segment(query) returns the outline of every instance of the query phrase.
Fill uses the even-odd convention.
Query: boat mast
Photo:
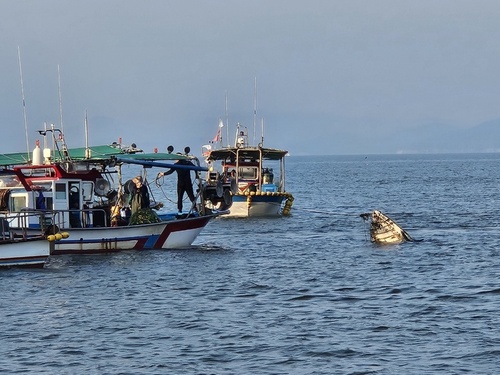
[[[228,109],[228,96],[227,91],[226,89],[225,98],[225,115],[226,127],[226,131],[227,147],[230,147],[229,138],[229,128]]]
[[[261,122],[261,144],[260,142],[261,147],[263,147],[264,139],[264,120],[262,117]]]
[[[280,159],[280,191],[285,191],[285,159],[286,155]]]
[[[57,67],[58,75],[58,84],[59,102],[60,120],[60,124],[62,133],[64,134],[63,116],[62,103],[61,85],[60,72],[60,67],[58,63]]]
[[[256,122],[257,104],[257,81],[255,76],[254,81],[254,105],[253,124],[254,131],[253,138],[253,145],[255,145],[256,137]]]
[[[84,129],[85,131],[85,158],[88,159],[91,157],[91,153],[88,144],[88,122],[87,111],[85,111]]]
[[[23,110],[24,122],[25,131],[26,143],[27,150],[28,160],[31,160],[30,157],[29,142],[27,124],[27,118],[26,107],[24,91],[23,78],[21,60],[20,48],[18,45],[18,59],[20,74],[21,89],[22,99]]]

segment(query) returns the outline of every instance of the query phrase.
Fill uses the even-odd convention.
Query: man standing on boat
[[[194,195],[191,177],[189,169],[179,168],[172,168],[165,172],[160,172],[157,177],[161,177],[172,174],[176,170],[178,178],[177,183],[177,194],[178,198],[177,202],[177,206],[179,214],[183,213],[182,212],[183,206],[183,196],[185,192],[192,203],[192,207],[195,207],[196,203],[196,199]],[[174,164],[179,165],[186,165],[195,166],[191,161],[185,159],[181,159]],[[190,153],[190,148],[186,147],[184,150],[186,155]]]
[[[137,176],[132,180],[135,184],[135,185],[131,193],[132,193],[131,200],[130,199],[131,213],[132,215],[141,209],[150,207],[150,203],[149,192],[147,186],[143,184],[142,176]]]

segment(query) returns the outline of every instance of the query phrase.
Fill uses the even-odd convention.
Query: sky
[[[250,135],[260,142],[262,125],[264,130],[264,145],[288,150],[292,155],[391,153],[400,151],[406,135],[439,128],[451,133],[500,119],[500,2],[496,0],[302,0],[84,0],[0,0],[0,121],[4,136],[0,138],[0,153],[23,151],[33,146],[40,130],[47,124],[63,129],[69,147],[83,147],[85,143],[85,112],[88,118],[88,139],[90,144],[107,144],[120,140],[127,145],[134,143],[145,151],[164,150],[172,144],[177,152],[189,145],[193,154],[201,154],[201,147],[216,135],[220,118],[225,122],[222,132],[224,143],[233,143],[237,122],[248,128]]]

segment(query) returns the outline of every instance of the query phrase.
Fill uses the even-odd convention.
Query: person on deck
[[[130,202],[131,212],[132,215],[141,209],[150,207],[150,201],[149,192],[147,186],[143,184],[142,176],[138,176],[133,179],[135,186],[131,193],[131,198]]]
[[[69,206],[70,210],[69,214],[70,226],[73,228],[82,228],[81,218],[80,205],[80,200],[78,188],[74,186],[70,188],[69,201]]]
[[[191,177],[189,169],[172,168],[165,172],[159,172],[158,177],[169,175],[176,171],[178,179],[177,182],[177,206],[179,214],[181,214],[183,209],[183,197],[185,192],[192,203],[192,207],[194,208],[196,204],[196,199],[193,190]],[[188,160],[181,159],[174,164],[178,165],[195,166],[192,162]],[[190,152],[190,148],[186,147],[184,150],[186,155]]]

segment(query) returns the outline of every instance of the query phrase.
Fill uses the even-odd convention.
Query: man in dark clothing
[[[69,201],[69,205],[70,211],[69,215],[70,225],[73,228],[82,228],[81,220],[80,203],[80,198],[78,188],[74,186],[70,188]]]
[[[177,206],[179,213],[182,213],[183,205],[183,196],[186,192],[189,198],[192,203],[192,207],[195,207],[196,201],[193,191],[192,182],[190,174],[191,171],[188,169],[174,168],[176,169],[171,169],[166,172],[161,172],[157,175],[160,177],[172,174],[176,170],[178,178],[177,185],[177,194],[178,198],[177,202]],[[192,162],[188,160],[179,160],[174,164],[179,165],[188,165],[195,166]]]
[[[147,186],[143,184],[142,176],[138,176],[133,179],[133,181],[135,184],[134,188],[132,189],[130,202],[131,210],[132,215],[137,212],[141,209],[150,207],[150,203],[149,192]]]

